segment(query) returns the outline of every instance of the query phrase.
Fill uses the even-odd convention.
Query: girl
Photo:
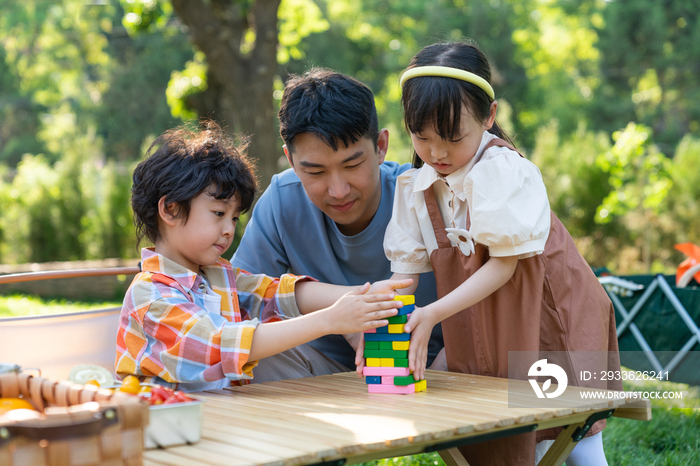
[[[401,79],[405,123],[415,149],[414,167],[397,178],[393,216],[385,234],[384,247],[396,278],[414,278],[414,287],[420,273],[433,270],[437,279],[438,301],[415,311],[404,330],[412,332],[409,363],[416,379],[423,378],[428,337],[433,326],[442,321],[448,370],[452,371],[508,378],[508,352],[576,351],[609,352],[616,356],[608,370],[620,369],[612,303],[573,243],[571,236],[550,209],[545,188],[538,168],[519,154],[495,120],[498,105],[490,83],[490,69],[484,54],[472,45],[460,42],[429,45],[413,58]],[[535,464],[535,432],[461,448],[469,464]],[[567,464],[606,465],[600,432],[606,421],[599,421],[567,460]],[[554,439],[559,432],[549,430],[537,432],[537,441]],[[510,369],[527,371],[514,377],[526,378],[528,367]],[[538,449],[541,456],[549,445],[543,443]],[[599,388],[621,389],[621,384]],[[570,385],[579,383],[570,376]]]

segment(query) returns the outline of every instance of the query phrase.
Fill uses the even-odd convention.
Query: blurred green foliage
[[[685,240],[700,243],[700,41],[699,0],[580,0],[491,0],[482,2],[403,0],[282,0],[278,9],[277,77],[268,97],[278,104],[285,79],[315,66],[325,66],[357,77],[374,90],[381,124],[392,133],[388,159],[408,162],[411,155],[410,141],[403,130],[398,77],[410,59],[421,47],[436,41],[473,39],[485,52],[491,62],[501,124],[510,130],[519,148],[541,168],[553,209],[570,231],[590,264],[604,266],[617,273],[671,272],[683,258],[672,246]],[[220,25],[196,31],[185,27],[169,0],[40,1],[5,0],[0,7],[0,216],[0,263],[137,256],[128,197],[131,171],[156,135],[187,120],[203,116],[196,109],[217,107],[206,103],[222,97],[221,88],[210,81],[210,68],[217,66],[216,58],[195,49],[190,38],[193,33],[218,34],[224,47],[230,32]],[[243,20],[240,50],[244,57],[257,45],[254,23]],[[243,19],[254,11],[255,0],[230,0]],[[282,152],[264,157],[281,158]]]

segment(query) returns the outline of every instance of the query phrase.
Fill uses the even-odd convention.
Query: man
[[[282,98],[279,119],[285,154],[292,168],[273,176],[271,183],[257,203],[240,244],[232,259],[233,265],[248,271],[276,276],[287,272],[311,276],[323,282],[344,285],[359,285],[389,278],[392,274],[383,250],[384,232],[391,217],[396,177],[411,166],[384,161],[388,147],[389,132],[385,129],[379,130],[373,94],[369,88],[353,78],[318,67],[301,76],[292,76],[288,81]],[[341,365],[343,371],[354,368],[355,351],[346,339],[356,338],[351,336],[329,335],[308,344]],[[423,306],[437,299],[433,273],[421,275],[416,293],[416,305]],[[443,347],[440,325],[434,328],[429,351],[428,366]]]

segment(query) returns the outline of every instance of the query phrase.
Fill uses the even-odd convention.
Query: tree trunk
[[[248,154],[256,161],[262,190],[268,185],[271,177],[278,170],[277,161],[282,156],[281,143],[277,134],[273,101],[273,80],[277,67],[276,54],[278,43],[277,12],[281,0],[257,0],[253,2],[217,0],[172,0],[174,10],[189,29],[189,33],[196,47],[206,55],[209,68],[207,97],[198,101],[198,110],[201,117],[211,117],[239,135],[251,137]],[[241,51],[244,35],[249,28],[255,30],[255,40],[252,47],[246,43],[247,54]]]

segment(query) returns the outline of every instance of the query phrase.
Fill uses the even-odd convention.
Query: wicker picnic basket
[[[144,430],[148,422],[148,404],[137,397],[92,386],[52,381],[23,372],[0,375],[0,397],[20,398],[30,401],[41,414],[40,419],[10,420],[0,421],[0,465],[15,466],[35,465],[40,466],[106,465],[123,466],[141,465],[144,446]]]

